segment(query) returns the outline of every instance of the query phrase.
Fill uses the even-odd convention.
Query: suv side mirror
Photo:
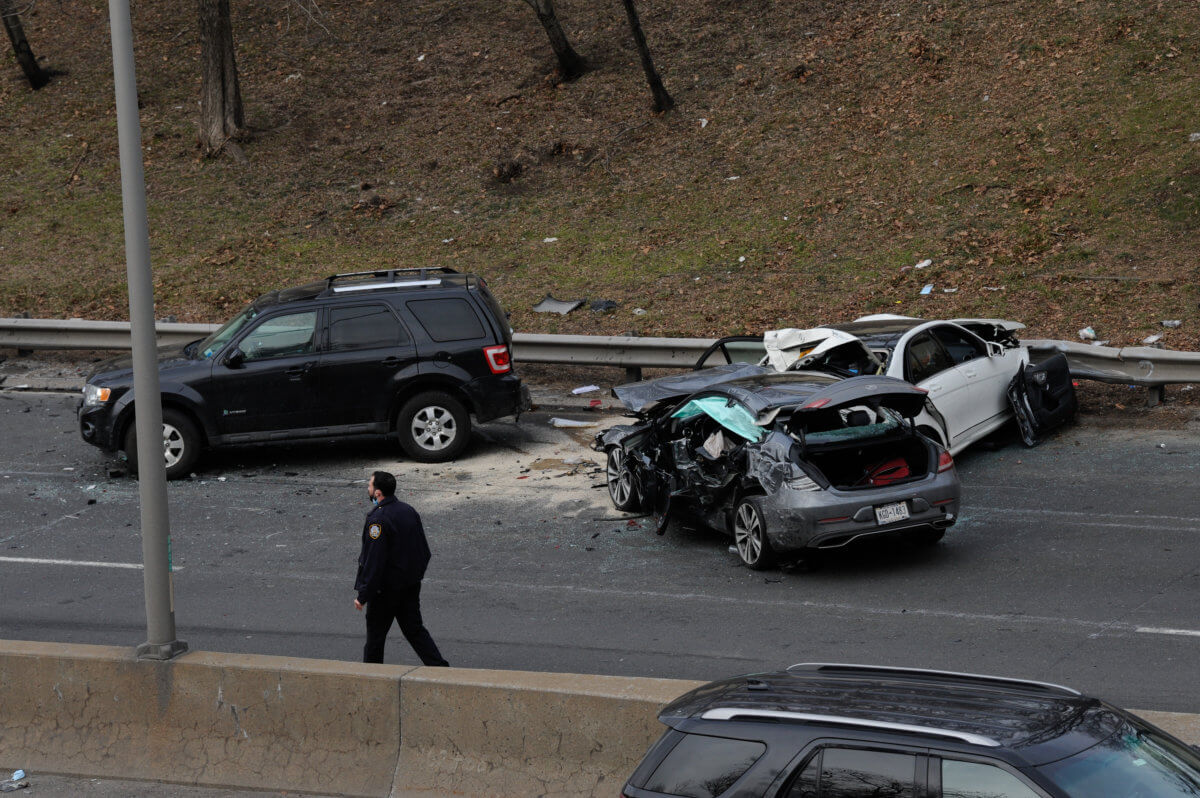
[[[245,360],[245,353],[238,348],[234,348],[224,359],[224,365],[230,368],[240,368],[243,364]]]

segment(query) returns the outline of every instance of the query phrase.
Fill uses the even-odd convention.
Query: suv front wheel
[[[436,391],[428,391],[414,396],[402,406],[397,416],[396,429],[402,448],[411,459],[422,462],[441,462],[455,459],[467,446],[471,432],[471,423],[469,413],[460,401],[447,393]]]
[[[172,409],[164,408],[162,412],[163,426],[163,453],[167,479],[177,479],[188,475],[199,457],[202,443],[200,434],[195,424],[184,414]],[[130,470],[136,474],[138,467],[136,422],[131,422],[124,438],[124,449]]]

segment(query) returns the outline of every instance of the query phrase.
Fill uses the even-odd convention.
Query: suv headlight
[[[103,404],[108,401],[111,395],[111,389],[106,387],[101,387],[91,384],[85,384],[83,390],[85,406],[97,406]]]

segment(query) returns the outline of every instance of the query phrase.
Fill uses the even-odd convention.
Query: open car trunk
[[[866,489],[923,479],[936,464],[930,444],[915,431],[911,418],[923,407],[925,393],[911,384],[891,378],[865,376],[846,380],[813,397],[809,403],[793,412],[787,424],[790,433],[800,441],[800,455],[810,470],[815,470],[831,486],[840,490]]]
[[[887,440],[865,441],[850,445],[845,444],[808,449],[805,459],[811,468],[816,469],[833,488],[840,490],[868,489],[922,479],[928,474],[931,466],[928,446],[924,440],[913,434],[903,434]]]

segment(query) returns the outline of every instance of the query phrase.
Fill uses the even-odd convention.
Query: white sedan
[[[720,339],[698,360],[696,368],[743,360],[756,360],[780,370],[815,369],[850,375],[874,373],[903,379],[927,391],[930,401],[916,420],[920,429],[955,455],[1012,420],[1016,409],[1021,434],[1027,445],[1036,444],[1039,435],[1071,418],[1076,406],[1073,384],[1062,355],[1031,366],[1029,351],[1013,336],[1024,324],[996,319],[927,320],[889,314],[863,316],[850,323],[806,329],[769,330],[762,338],[747,336]]]

